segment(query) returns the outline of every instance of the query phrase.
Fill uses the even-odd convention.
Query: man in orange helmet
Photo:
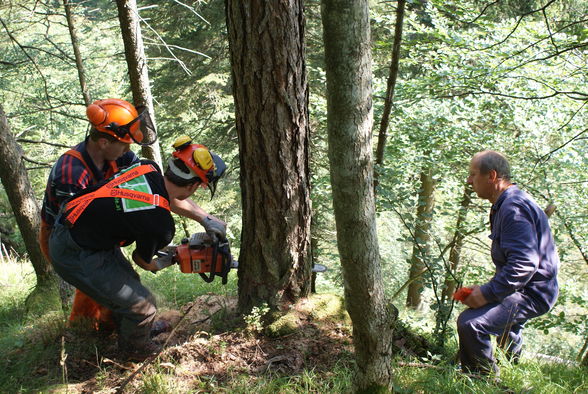
[[[89,136],[82,142],[63,154],[54,165],[48,178],[41,213],[40,245],[45,255],[49,260],[48,241],[54,225],[55,219],[61,205],[75,194],[88,187],[110,177],[120,169],[136,163],[139,159],[130,149],[130,144],[136,139],[142,140],[138,110],[133,105],[126,101],[118,99],[95,100],[87,109],[86,114],[91,126]],[[73,320],[80,315],[97,320],[97,324],[101,324],[112,329],[113,325],[110,312],[91,301],[83,293],[76,291],[73,310],[69,320]]]
[[[140,138],[138,115],[136,108],[126,101],[118,99],[97,100],[87,108],[86,113],[92,127],[88,137],[72,149],[64,153],[53,166],[48,179],[41,212],[42,219],[41,246],[46,256],[48,256],[48,238],[61,204],[76,193],[111,176],[121,168],[126,167],[138,161],[137,157],[130,149],[130,145],[133,141],[131,132],[136,134]],[[118,129],[124,125],[130,131],[124,134]]]
[[[40,245],[45,255],[49,260],[48,241],[61,205],[75,194],[110,177],[121,169],[137,163],[140,159],[129,149],[132,142],[144,145],[144,136],[141,130],[148,122],[148,114],[144,110],[140,113],[133,105],[123,99],[111,99],[98,100],[86,108],[86,114],[91,126],[89,136],[82,142],[61,156],[54,165],[48,178],[41,213]],[[94,320],[97,328],[115,328],[110,311],[94,302],[77,289],[69,321],[84,317]],[[173,212],[197,221],[214,233],[224,235],[225,223],[208,214],[192,201],[172,199],[170,203]],[[212,226],[216,230],[210,230]]]
[[[144,160],[118,173],[111,179],[87,188],[63,205],[55,221],[49,244],[52,264],[60,276],[104,306],[113,311],[117,325],[119,347],[122,357],[135,360],[141,360],[158,352],[159,346],[151,341],[150,334],[156,311],[155,299],[148,289],[142,285],[139,276],[120,250],[120,245],[136,244],[131,259],[143,269],[155,272],[171,264],[170,260],[153,259],[157,251],[167,246],[174,237],[175,227],[171,213],[171,201],[187,201],[199,186],[209,187],[214,195],[217,180],[224,174],[226,167],[222,159],[202,145],[194,144],[188,139],[173,145],[176,149],[163,176],[158,167],[153,161]],[[224,236],[224,226],[208,215],[202,218],[202,224],[211,236]]]

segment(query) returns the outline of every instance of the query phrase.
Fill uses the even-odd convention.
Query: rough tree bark
[[[387,81],[387,86],[382,117],[380,123],[376,153],[376,165],[382,165],[384,160],[384,153],[387,137],[387,132],[392,105],[394,96],[394,92],[398,74],[400,53],[400,47],[402,36],[403,23],[406,0],[398,0],[396,15],[395,30],[389,74]],[[378,174],[376,170],[374,174],[374,183],[377,187],[378,181]]]
[[[136,0],[117,0],[118,14],[125,51],[125,55],[128,67],[132,93],[133,95],[133,101],[136,106],[145,106],[149,112],[153,125],[153,135],[148,135],[146,139],[152,141],[156,138],[156,124],[151,91],[148,73],[147,60],[145,54],[140,25],[140,19],[137,8]],[[153,160],[162,168],[161,155],[160,147],[158,141],[152,145],[142,147],[142,155],[146,158]]]
[[[69,31],[75,58],[77,71],[83,98],[86,106],[89,106],[91,103],[91,98],[88,89],[85,77],[85,69],[79,48],[79,44],[72,14],[71,9],[71,0],[63,0],[67,23]]]
[[[423,273],[426,269],[426,265],[424,261],[430,254],[430,232],[432,220],[432,213],[434,206],[434,197],[435,183],[433,177],[433,173],[431,168],[424,168],[420,174],[421,187],[419,191],[417,214],[414,233],[413,250],[409,275],[410,284],[408,288],[406,306],[413,309],[419,309],[422,305],[422,292],[424,288],[424,277]]]
[[[38,242],[40,219],[39,207],[30,183],[23,158],[21,149],[11,133],[7,118],[0,104],[0,177],[9,201],[12,208],[27,251],[35,272],[37,281],[36,287],[26,300],[28,309],[42,312],[52,309],[58,310],[61,306],[56,277],[49,262],[45,259]]]
[[[323,0],[321,9],[324,35],[327,90],[328,153],[330,165],[338,246],[343,272],[346,306],[353,323],[353,338],[355,349],[356,371],[354,381],[355,390],[359,392],[377,392],[390,390],[392,373],[391,366],[392,337],[394,322],[394,307],[386,303],[383,286],[375,219],[371,128],[373,119],[371,95],[371,57],[368,1]]]
[[[304,17],[302,0],[279,1],[245,0],[226,0],[226,14],[231,60],[236,123],[240,154],[240,177],[243,208],[239,276],[239,309],[245,313],[255,306],[267,302],[274,309],[309,295],[311,274],[310,241],[311,210],[309,192],[308,146],[309,142],[308,91],[304,58]]]

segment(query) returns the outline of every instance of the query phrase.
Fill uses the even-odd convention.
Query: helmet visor
[[[223,176],[226,170],[226,165],[222,159],[217,155],[211,152],[214,164],[214,169],[208,172],[207,177],[207,184],[209,189],[211,193],[211,200],[212,200],[216,192],[218,180]]]
[[[157,136],[153,122],[149,112],[145,106],[136,107],[139,114],[135,119],[124,125],[120,125],[112,124],[105,127],[114,132],[120,139],[126,139],[128,135],[133,141],[141,146],[149,146],[156,142]],[[138,122],[138,126],[134,125]]]

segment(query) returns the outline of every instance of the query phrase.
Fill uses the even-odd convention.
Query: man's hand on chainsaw
[[[226,238],[226,223],[219,220],[210,216],[206,216],[202,224],[207,234],[212,238],[213,242],[217,242]]]
[[[152,261],[155,265],[156,271],[158,271],[170,266],[176,263],[176,262],[173,257],[174,257],[173,253],[166,253],[165,255],[163,254],[159,255],[154,259]]]

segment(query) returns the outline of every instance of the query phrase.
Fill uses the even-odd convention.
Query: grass
[[[31,264],[21,264],[14,260],[9,260],[8,262],[1,264],[2,274],[0,277],[0,330],[3,334],[0,337],[0,351],[5,351],[15,345],[22,345],[22,329],[26,322],[26,316],[24,304],[24,300],[35,284],[35,278]]]
[[[234,270],[229,273],[227,284],[223,285],[220,278],[215,278],[213,282],[207,283],[197,274],[186,274],[181,272],[177,266],[173,266],[156,274],[151,273],[143,270],[139,270],[142,282],[157,298],[159,307],[178,309],[183,305],[202,295],[210,293],[222,295],[237,295],[237,276]]]
[[[37,392],[66,392],[69,377],[59,365],[61,352],[61,337],[64,332],[64,315],[54,313],[28,320],[24,308],[24,300],[35,283],[33,269],[28,262],[10,261],[1,265],[3,273],[0,279],[0,373],[0,393]],[[441,365],[434,367],[414,367],[404,366],[399,363],[406,360],[395,360],[393,366],[394,376],[393,381],[395,393],[503,393],[505,386],[517,393],[588,393],[588,375],[585,368],[546,363],[536,359],[522,358],[520,365],[512,365],[501,359],[501,385],[496,384],[491,381],[473,379],[461,373],[452,365]],[[276,373],[255,374],[244,374],[230,371],[222,378],[210,376],[177,377],[173,365],[154,364],[153,371],[136,380],[135,389],[142,393],[174,393],[197,392],[234,393],[348,393],[352,386],[352,376],[351,359],[340,360],[330,371],[303,370],[300,374],[288,376]],[[224,286],[217,280],[211,284],[205,283],[198,275],[184,274],[172,268],[155,275],[147,272],[141,273],[144,282],[159,299],[161,308],[167,307],[176,309],[200,295],[210,293],[234,295],[236,291],[236,274],[231,272],[228,285]],[[98,389],[108,390],[107,383],[108,367],[103,367],[93,376],[96,380]],[[96,339],[80,343],[80,351],[91,352],[96,343]],[[454,351],[456,344],[452,341],[448,346]]]
[[[551,394],[568,393],[583,393],[588,392],[588,378],[585,370],[578,367],[573,367],[557,364],[548,364],[529,359],[523,359],[519,365],[501,365],[500,383],[496,383],[489,379],[479,379],[468,377],[449,365],[442,369],[406,367],[396,367],[395,386],[398,392],[426,392],[449,393],[505,393],[505,387],[517,393],[547,393]]]

